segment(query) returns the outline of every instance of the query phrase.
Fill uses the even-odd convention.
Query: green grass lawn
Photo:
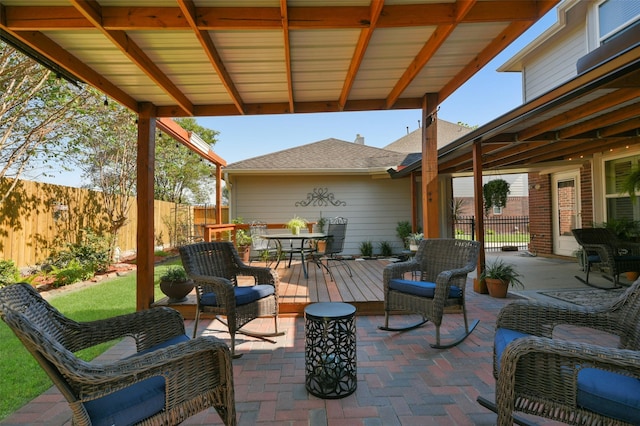
[[[3,321],[0,324],[0,421],[52,386],[52,382]],[[134,271],[124,276],[108,279],[85,288],[60,294],[52,298],[48,301],[65,315],[79,322],[96,320],[134,312],[136,304],[136,276]],[[158,300],[164,297],[158,286],[159,276],[170,266],[181,263],[178,259],[155,267],[155,299]],[[79,352],[78,357],[90,361],[117,342],[105,344]]]

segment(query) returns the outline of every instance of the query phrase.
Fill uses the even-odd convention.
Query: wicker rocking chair
[[[230,348],[233,357],[240,357],[235,352],[235,334],[239,333],[269,341],[271,337],[285,335],[278,331],[278,290],[279,280],[275,271],[266,267],[249,266],[243,263],[232,243],[227,241],[214,241],[182,246],[179,249],[183,265],[188,275],[194,282],[197,295],[197,307],[193,335],[196,335],[200,314],[205,313],[216,315],[216,318],[228,327],[231,340]],[[265,334],[241,329],[245,325],[258,317],[273,317],[275,332]],[[254,277],[254,285],[238,285],[238,276]],[[226,317],[226,321],[220,317]]]
[[[214,407],[226,425],[236,425],[232,364],[228,345],[213,336],[191,339],[185,334],[184,321],[179,312],[169,308],[155,308],[102,320],[79,323],[64,316],[47,302],[28,284],[14,284],[0,289],[0,316],[32,355],[65,397],[72,411],[73,425],[107,425],[118,424],[175,425],[210,407]],[[97,363],[84,361],[75,356],[76,351],[123,337],[134,337],[138,353],[121,360]]]
[[[453,239],[423,239],[414,258],[408,261],[391,264],[385,267],[383,273],[385,324],[379,329],[393,331],[404,331],[416,328],[431,320],[436,328],[436,343],[430,345],[435,348],[450,348],[460,343],[474,330],[478,323],[477,319],[469,326],[465,304],[465,290],[467,274],[475,269],[479,253],[479,242]],[[447,306],[458,306],[462,309],[465,330],[463,334],[450,343],[442,344],[440,338],[440,331],[444,310]],[[422,321],[410,326],[401,328],[393,328],[389,326],[390,315],[392,311],[408,311],[422,316]],[[405,273],[418,274],[418,280],[405,280]]]
[[[575,425],[640,425],[640,280],[638,280],[616,300],[609,304],[598,307],[585,307],[527,301],[516,301],[504,307],[498,315],[495,334],[493,372],[496,379],[495,403],[482,396],[478,398],[478,403],[498,413],[498,426],[530,423],[513,412],[521,412]],[[613,334],[619,338],[618,347],[607,347],[585,342],[574,342],[553,338],[554,329],[562,325],[585,327]]]

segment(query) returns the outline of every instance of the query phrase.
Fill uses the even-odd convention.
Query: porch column
[[[150,103],[142,103],[140,109],[138,120],[137,168],[137,205],[138,209],[137,238],[136,304],[136,311],[149,309],[154,300],[154,184],[156,113],[155,107]]]
[[[438,97],[438,93],[428,93],[423,97],[422,110],[422,120],[423,124],[422,139],[422,180],[421,191],[424,234],[425,238],[438,238],[440,234],[439,229],[438,165],[437,140],[437,117]]]
[[[216,164],[216,200],[215,209],[216,223],[218,224],[222,223],[222,184],[221,186],[222,178],[222,164]]]
[[[485,267],[485,261],[484,214],[483,186],[482,179],[483,172],[482,165],[482,146],[480,140],[475,140],[473,146],[473,160],[474,182],[474,205],[476,225],[476,239],[481,245],[478,259],[477,270],[476,268],[478,278]],[[477,278],[474,280],[474,291],[481,293],[487,293],[486,285]]]

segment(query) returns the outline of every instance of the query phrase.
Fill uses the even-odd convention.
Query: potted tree
[[[252,242],[252,238],[249,232],[243,229],[237,229],[235,233],[235,237],[236,245],[238,252],[240,256],[244,262],[249,262]]]
[[[294,216],[293,218],[289,220],[286,224],[286,229],[287,227],[291,231],[293,235],[299,235],[301,229],[307,226],[308,222],[307,220],[298,216]]]
[[[488,262],[485,267],[480,276],[480,280],[485,282],[490,296],[498,298],[505,298],[508,291],[509,285],[520,288],[524,288],[524,285],[520,279],[521,275],[517,271],[513,265],[505,263],[502,259],[499,258],[491,262]]]
[[[185,301],[188,294],[194,289],[194,283],[188,276],[186,272],[182,266],[173,266],[168,268],[160,278],[160,289],[165,295],[169,297],[169,303],[177,303]]]

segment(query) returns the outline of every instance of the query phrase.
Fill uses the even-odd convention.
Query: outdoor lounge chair
[[[385,322],[381,330],[404,331],[416,328],[431,320],[436,328],[436,343],[430,345],[435,348],[448,348],[459,344],[473,331],[478,323],[476,319],[469,327],[465,304],[465,290],[468,273],[472,272],[476,267],[480,246],[479,242],[454,239],[423,239],[420,244],[415,256],[410,260],[391,264],[385,267],[383,273]],[[462,309],[465,330],[464,334],[447,344],[441,344],[440,331],[444,310],[447,306],[458,306]],[[422,316],[422,321],[410,326],[399,328],[389,327],[390,314],[394,311],[407,311]],[[407,272],[418,279],[404,279]]]
[[[235,334],[239,333],[267,340],[271,337],[279,336],[285,334],[278,331],[278,290],[279,280],[275,271],[266,267],[252,267],[243,263],[232,243],[227,241],[214,241],[182,246],[179,249],[183,265],[190,278],[194,281],[197,297],[197,307],[193,334],[195,338],[201,313],[214,314],[216,318],[228,327],[231,339],[231,353],[235,358]],[[267,334],[242,330],[242,327],[254,319],[273,316],[275,331]],[[255,282],[251,285],[238,285],[238,276],[252,276]],[[220,316],[226,317],[225,321]]]
[[[608,274],[604,276],[613,282],[613,286],[607,288],[620,288],[620,282],[619,278],[621,273],[640,271],[640,243],[625,242],[619,239],[614,232],[606,228],[582,228],[572,230],[573,235],[583,251],[583,267],[586,277],[583,279],[577,275],[576,278],[587,285],[598,288],[605,288],[593,284],[589,282],[589,275],[592,269],[596,268]]]
[[[346,235],[347,219],[342,217],[336,217],[329,220],[325,249],[322,251],[312,251],[308,259],[316,264],[320,268],[324,267],[329,274],[332,281],[335,281],[333,274],[330,269],[332,262],[341,264],[345,268],[350,278],[353,272],[347,262],[343,258],[338,256],[344,250],[344,243]],[[323,259],[325,263],[322,263]]]
[[[213,336],[191,339],[185,334],[184,321],[179,312],[169,308],[156,308],[96,321],[80,323],[66,317],[53,307],[28,283],[8,285],[0,290],[0,316],[45,371],[66,399],[72,411],[73,425],[154,424],[177,424],[209,407],[214,407],[226,425],[236,425],[232,364],[228,345]],[[138,353],[116,361],[86,362],[75,356],[77,351],[123,337],[133,337]]]
[[[640,419],[640,280],[638,280],[617,299],[607,305],[596,308],[528,301],[517,301],[503,307],[497,318],[494,346],[493,373],[496,379],[495,404],[482,396],[477,399],[480,404],[497,412],[499,426],[512,425],[514,411],[531,414],[575,425],[639,425]],[[619,337],[618,347],[606,347],[584,342],[573,342],[554,338],[554,328],[562,325],[585,327],[610,333]],[[516,417],[515,422],[522,424],[527,423]]]

